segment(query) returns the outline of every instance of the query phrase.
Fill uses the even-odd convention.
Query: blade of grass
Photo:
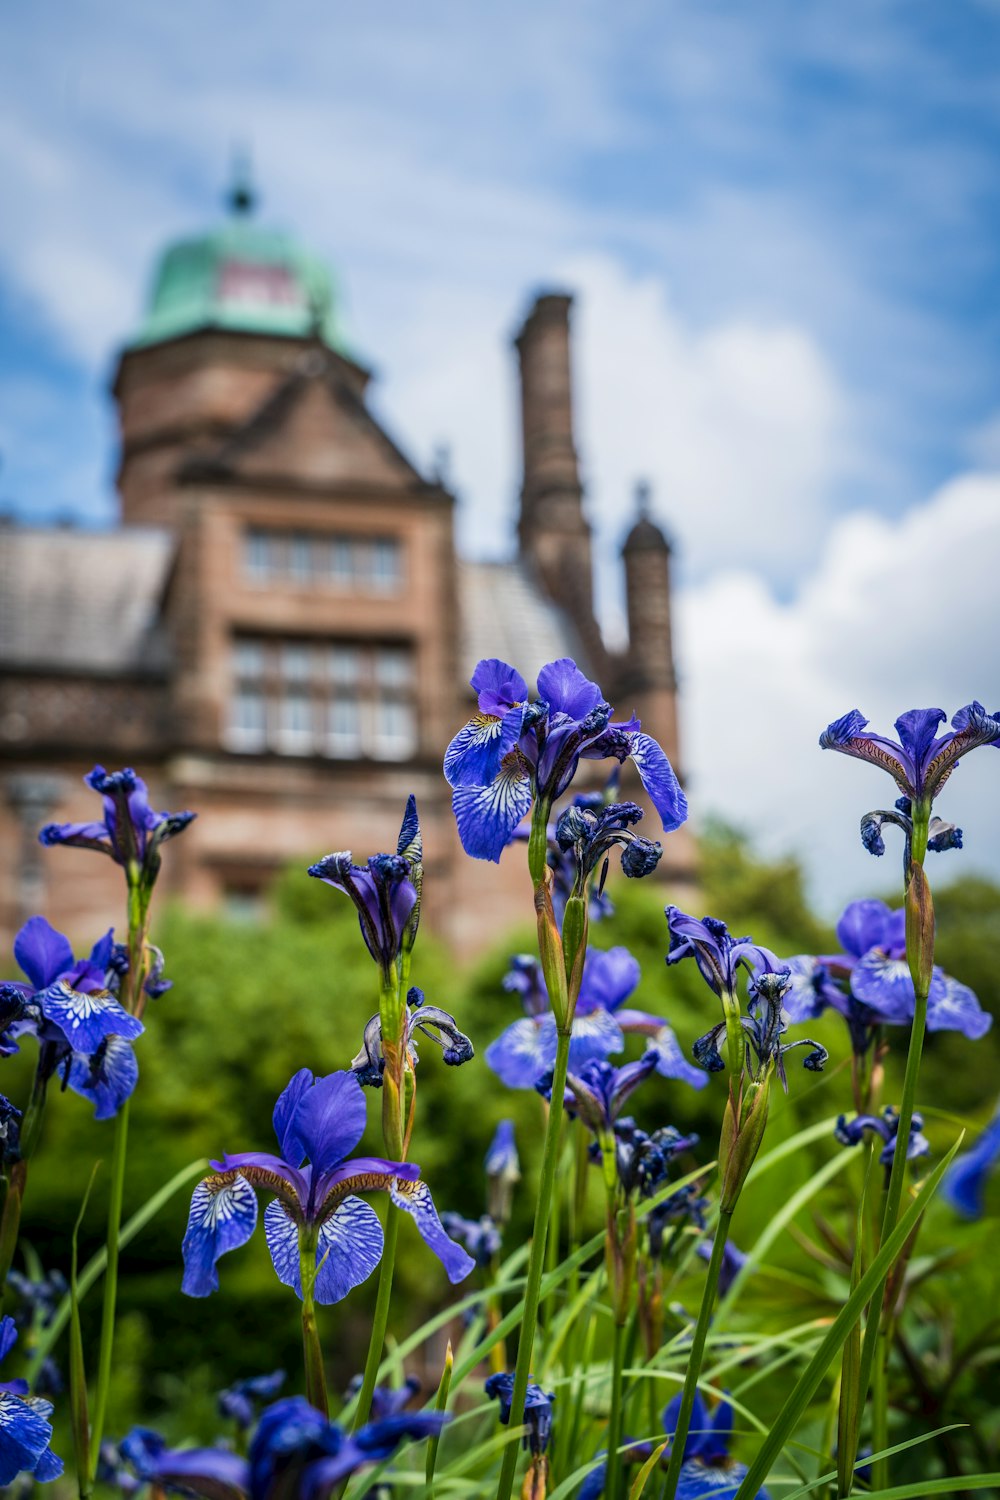
[[[960,1145],[960,1141],[955,1143],[923,1183],[915,1199],[907,1209],[848,1299],[810,1363],[781,1409],[767,1437],[750,1465],[735,1500],[750,1500],[765,1481],[773,1460],[777,1457],[822,1380],[831,1362],[842,1346],[865,1304],[904,1247],[909,1235],[930,1202],[937,1187]]]

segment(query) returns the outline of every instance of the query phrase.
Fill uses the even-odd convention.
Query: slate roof
[[[65,528],[45,529],[6,525],[0,527],[0,667],[81,672],[109,675],[162,671],[166,663],[165,648],[158,626],[161,602],[174,557],[175,539],[167,530],[134,527],[105,531]]]
[[[525,566],[519,562],[493,563],[460,561],[458,569],[459,605],[461,628],[460,664],[464,681],[468,681],[479,659],[497,657],[519,667],[531,684],[541,665],[563,656],[571,656],[586,669],[586,654],[566,615],[544,597]]]

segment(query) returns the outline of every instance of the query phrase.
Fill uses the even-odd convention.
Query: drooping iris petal
[[[0,1321],[0,1363],[4,1360],[16,1343],[18,1338],[18,1331],[13,1317],[6,1315]]]
[[[296,1112],[303,1095],[313,1086],[314,1076],[310,1069],[303,1068],[294,1075],[284,1089],[275,1104],[272,1120],[282,1157],[288,1162],[298,1166],[305,1159],[306,1151],[295,1129]]]
[[[454,737],[447,748],[444,760],[444,775],[452,787],[489,785],[499,773],[503,759],[514,748],[521,733],[523,711],[521,707],[505,710],[502,716],[484,712],[477,713]]]
[[[618,1019],[608,1011],[596,1010],[588,1014],[575,1016],[572,1024],[568,1066],[570,1071],[577,1071],[587,1062],[596,1058],[604,1059],[623,1050],[624,1039]],[[542,1022],[542,1027],[551,1029],[553,1043],[551,1057],[545,1072],[554,1066],[557,1039],[555,1019],[551,1015]]]
[[[555,1052],[554,1024],[548,1028],[531,1017],[525,1017],[516,1021],[485,1049],[484,1058],[487,1065],[508,1088],[533,1089],[537,1080],[554,1066]]]
[[[984,1197],[986,1184],[1000,1159],[1000,1112],[987,1125],[971,1148],[957,1157],[947,1170],[941,1184],[941,1196],[957,1211],[970,1218],[981,1218],[985,1208]]]
[[[561,658],[546,665],[540,670],[537,681],[539,697],[549,705],[550,714],[562,713],[575,720],[581,720],[602,702],[603,697],[599,686],[586,678],[571,658]]]
[[[643,786],[659,815],[665,832],[674,831],[686,821],[688,814],[687,799],[664,751],[652,737],[640,731],[629,733],[630,756],[637,769]]]
[[[887,1022],[900,1024],[908,1022],[913,1017],[915,1002],[914,987],[906,959],[890,957],[881,950],[876,949],[862,957],[854,967],[851,977],[851,990],[854,996],[874,1010]]]
[[[441,1223],[428,1186],[422,1180],[410,1184],[395,1178],[389,1185],[390,1196],[393,1203],[411,1215],[421,1236],[443,1265],[450,1282],[454,1284],[464,1279],[475,1268],[475,1262],[462,1247],[448,1237]]]
[[[231,1451],[219,1448],[193,1449],[163,1452],[157,1459],[154,1476],[159,1484],[203,1496],[208,1500],[245,1500],[251,1488],[250,1467],[246,1459]]]
[[[990,1030],[993,1017],[983,1009],[976,995],[969,987],[939,971],[941,984],[932,986],[928,1001],[927,1022],[927,1031],[957,1030],[970,1039],[978,1040]]]
[[[688,1061],[672,1028],[660,1018],[647,1013],[624,1009],[616,1014],[623,1033],[637,1033],[645,1036],[647,1050],[656,1053],[656,1070],[661,1076],[685,1082],[697,1089],[703,1088],[708,1080],[704,1071]]]
[[[74,956],[68,939],[52,927],[43,916],[34,916],[27,921],[15,937],[13,948],[15,959],[36,990],[46,989],[74,965]]]
[[[257,1199],[251,1184],[238,1173],[231,1176],[207,1178],[196,1187],[193,1194],[187,1228],[182,1246],[185,1270],[181,1288],[188,1296],[203,1297],[218,1289],[217,1260],[221,1255],[244,1245],[252,1235],[257,1219]]]
[[[315,1285],[315,1300],[325,1306],[337,1302],[370,1276],[380,1261],[383,1248],[383,1231],[376,1212],[361,1199],[353,1196],[345,1199],[330,1218],[319,1227],[315,1261],[320,1266]],[[298,1227],[277,1198],[267,1205],[264,1215],[265,1237],[276,1273],[283,1284],[290,1286],[301,1299],[302,1293]]]
[[[518,755],[513,752],[506,759],[497,778],[488,786],[454,788],[452,800],[462,847],[472,856],[498,862],[517,826],[530,809],[532,800],[531,782]]]
[[[123,1037],[112,1035],[92,1054],[73,1052],[67,1083],[73,1091],[94,1103],[94,1120],[111,1119],[136,1087],[139,1072],[137,1060],[132,1046]]]
[[[75,1051],[93,1053],[105,1037],[117,1035],[132,1041],[143,1033],[144,1027],[141,1021],[130,1015],[108,991],[93,991],[86,993],[72,989],[63,981],[58,981],[39,994],[37,1000],[46,1019],[59,1027]]]
[[[52,1437],[52,1426],[43,1413],[21,1397],[4,1391],[0,1396],[0,1487],[10,1484],[20,1472],[34,1473],[47,1451]],[[52,1474],[44,1477],[56,1477]]]
[[[323,1173],[330,1170],[353,1150],[364,1133],[367,1113],[364,1093],[355,1075],[349,1070],[331,1074],[317,1080],[301,1095],[287,1128],[312,1164],[314,1172]]]
[[[722,1468],[707,1466],[696,1459],[685,1461],[681,1468],[675,1500],[735,1500],[747,1471],[747,1465],[733,1461]],[[763,1488],[757,1492],[756,1500],[768,1500],[768,1493]]]

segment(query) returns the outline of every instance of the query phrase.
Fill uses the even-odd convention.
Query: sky
[[[618,554],[638,478],[651,482],[654,513],[673,541],[685,775],[696,817],[713,812],[746,829],[768,853],[801,856],[817,906],[831,914],[850,896],[893,889],[895,852],[875,866],[857,839],[860,814],[894,796],[881,772],[816,748],[825,723],[857,705],[882,732],[910,706],[1000,705],[1000,2],[992,0],[839,0],[837,5],[728,0],[507,0],[503,3],[301,0],[249,12],[232,0],[173,5],[54,1],[7,14],[0,58],[0,184],[0,507],[27,521],[113,522],[115,433],[108,387],[117,352],[141,320],[157,256],[169,241],[217,223],[234,147],[251,151],[263,220],[290,229],[333,266],[350,344],[376,371],[375,410],[420,465],[447,447],[463,549],[471,556],[502,556],[511,548],[519,463],[512,336],[537,289],[572,290],[577,433],[599,565],[599,599],[610,636],[622,633]],[[943,795],[941,811],[965,826],[966,850],[938,857],[941,871],[1000,873],[1000,756],[989,748],[965,760]]]

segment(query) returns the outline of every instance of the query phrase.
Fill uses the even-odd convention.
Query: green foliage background
[[[131,1126],[125,1213],[133,1211],[178,1169],[199,1157],[272,1144],[270,1109],[292,1072],[305,1065],[320,1074],[349,1064],[376,1003],[375,974],[348,901],[296,869],[282,877],[270,921],[251,926],[176,908],[160,912],[153,936],[165,950],[174,988],[150,1008]],[[300,1356],[297,1303],[273,1276],[262,1235],[220,1264],[220,1292],[201,1302],[180,1295],[180,1249],[189,1197],[185,1190],[125,1252],[120,1303],[123,1315],[110,1427],[119,1432],[140,1418],[176,1437],[211,1438],[219,1428],[211,1394],[229,1380],[284,1365],[296,1389]],[[445,1070],[438,1050],[424,1042],[418,1076],[418,1115],[412,1153],[432,1185],[438,1205],[476,1217],[484,1210],[481,1161],[499,1118],[515,1118],[525,1174],[508,1248],[528,1235],[542,1117],[539,1098],[503,1089],[481,1062],[485,1047],[520,1011],[500,985],[511,952],[531,950],[534,930],[526,924],[468,970],[458,969],[428,933],[421,933],[413,976],[433,1002],[453,1012],[480,1054],[467,1068]],[[996,1307],[998,1278],[992,1247],[998,1199],[992,1192],[993,1216],[969,1226],[938,1204],[921,1237],[919,1254],[935,1274],[914,1286],[908,1324],[914,1411],[899,1415],[915,1431],[951,1420],[974,1421],[975,1435],[957,1444],[985,1468],[998,1441],[996,1351],[1000,1329],[983,1310]],[[701,839],[701,909],[783,954],[835,950],[834,934],[809,909],[797,863],[760,861],[737,832],[716,824]],[[852,1219],[857,1168],[851,1163],[771,1249],[738,1315],[758,1330],[778,1330],[837,1309],[847,1283],[837,1258]],[[94,1159],[110,1155],[110,1126],[94,1124],[83,1099],[53,1095],[28,1190],[23,1232],[47,1267],[66,1268],[68,1239]],[[618,878],[611,886],[617,913],[590,934],[596,947],[624,943],[639,958],[644,976],[634,1003],[669,1018],[686,1047],[716,1019],[713,998],[690,963],[666,969],[665,887]],[[978,1044],[948,1033],[929,1037],[920,1092],[928,1133],[937,1151],[951,1143],[961,1124],[982,1124],[993,1106],[1000,1078],[1000,1025]],[[974,988],[993,1015],[1000,1013],[1000,889],[968,876],[936,893],[940,963]],[[809,1122],[850,1110],[849,1046],[841,1021],[831,1016],[811,1029],[832,1053],[827,1072],[818,1079],[792,1067],[790,1097],[775,1099],[768,1131],[769,1147]],[[700,1092],[655,1077],[637,1100],[640,1123],[695,1129],[702,1136],[701,1160],[711,1160],[724,1101],[717,1079]],[[436,1261],[405,1225],[391,1324],[400,1337],[447,1300],[449,1290]],[[738,1244],[749,1247],[819,1164],[843,1150],[831,1141],[767,1177],[741,1204],[734,1231]],[[375,1278],[345,1302],[322,1313],[322,1331],[337,1388],[363,1364]],[[24,1099],[34,1060],[30,1044],[5,1066],[5,1093]],[[84,1228],[83,1258],[104,1241],[100,1178]],[[701,1292],[698,1261],[680,1291],[692,1311]],[[780,1391],[766,1381],[753,1394],[765,1420]],[[85,1304],[85,1335],[96,1335],[99,1296]],[[379,1150],[378,1111],[373,1105],[364,1149]],[[891,1063],[885,1099],[896,1093]],[[433,1365],[422,1372],[428,1385],[438,1378]],[[595,1195],[592,1228],[601,1222]]]

